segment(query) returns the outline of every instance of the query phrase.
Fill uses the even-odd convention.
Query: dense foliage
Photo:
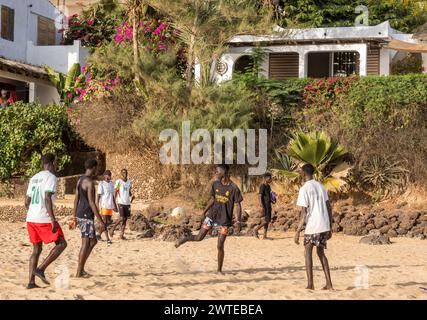
[[[282,1],[283,7],[283,13],[281,22],[283,26],[304,26],[308,27],[331,26],[354,26],[355,18],[359,15],[355,13],[355,8],[360,5],[364,5],[368,7],[369,11],[369,25],[375,25],[388,20],[394,28],[404,32],[412,32],[418,27],[427,21],[427,4],[425,1],[403,0],[367,0],[363,1],[357,0],[292,0],[288,1]]]
[[[2,137],[0,141],[0,180],[5,180],[15,175],[20,175],[29,176],[40,170],[41,166],[41,154],[49,152],[56,154],[58,167],[62,169],[65,164],[69,162],[70,158],[67,153],[67,142],[70,136],[69,125],[65,111],[63,107],[56,105],[43,106],[38,103],[28,103],[18,102],[6,108],[0,110],[0,136]]]
[[[124,20],[124,11],[112,1],[112,4],[107,1],[102,2],[91,6],[88,9],[84,10],[80,15],[76,14],[67,18],[67,28],[63,30],[64,38],[63,44],[67,45],[72,44],[74,40],[78,40],[82,41],[82,45],[88,47],[98,47],[111,41],[114,37],[116,33],[116,28],[122,24]]]

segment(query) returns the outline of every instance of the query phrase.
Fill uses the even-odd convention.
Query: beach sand
[[[427,293],[422,292],[418,287],[427,287],[427,241],[405,238],[395,238],[392,245],[376,246],[358,244],[360,238],[336,234],[328,244],[327,255],[329,259],[335,291],[331,292],[319,290],[324,284],[324,276],[316,256],[314,261],[315,271],[314,275],[316,291],[307,290],[302,247],[293,244],[293,233],[271,233],[273,240],[260,240],[250,237],[229,237],[226,242],[226,252],[224,268],[225,274],[220,276],[215,273],[217,261],[216,238],[209,238],[200,243],[189,243],[176,250],[172,243],[148,239],[138,240],[135,233],[127,232],[128,240],[121,241],[116,238],[110,247],[104,242],[99,242],[87,264],[86,270],[94,276],[88,279],[74,279],[80,242],[78,231],[71,231],[61,222],[69,245],[61,257],[48,268],[46,275],[52,281],[49,287],[38,282],[44,289],[25,290],[28,274],[28,261],[31,251],[24,223],[12,223],[0,222],[0,299],[195,299],[427,299]],[[369,271],[369,287],[365,289],[355,287],[359,274],[356,269]],[[44,258],[52,246],[45,246],[41,257]]]

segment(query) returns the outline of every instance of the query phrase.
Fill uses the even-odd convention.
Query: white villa
[[[59,31],[63,26],[63,14],[48,0],[0,0],[0,8],[1,12],[0,19],[1,30],[0,37],[0,89],[4,89],[19,100],[30,102],[37,100],[44,104],[58,102],[59,98],[56,89],[49,81],[43,66],[48,65],[58,72],[67,73],[70,67],[75,63],[83,64],[88,53],[88,49],[82,48],[79,41],[74,42],[74,45],[67,46],[61,45],[62,35]]]
[[[321,78],[325,77],[357,75],[363,76],[372,75],[390,75],[392,63],[406,56],[408,52],[415,53],[417,57],[423,61],[424,72],[427,73],[427,42],[420,39],[414,39],[412,34],[404,34],[392,28],[388,21],[375,26],[338,27],[287,30],[277,27],[273,36],[259,36],[243,35],[232,38],[229,42],[229,50],[220,58],[214,73],[215,81],[220,82],[231,79],[234,72],[244,70],[251,62],[250,54],[255,47],[264,49],[267,54],[262,66],[262,74],[268,78],[280,80],[291,78],[301,78],[308,77]]]

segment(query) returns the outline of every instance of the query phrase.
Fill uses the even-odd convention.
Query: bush
[[[425,161],[427,154],[427,75],[420,74],[382,77],[362,77],[353,82],[346,91],[335,97],[330,108],[319,112],[306,112],[311,106],[302,102],[295,109],[296,127],[307,131],[316,130],[323,130],[335,139],[341,142],[352,155],[357,165],[375,156],[383,156],[392,162],[404,161],[406,169],[410,170],[411,181],[426,186],[427,172],[427,166]]]
[[[53,153],[57,155],[57,162],[60,170],[71,160],[67,152],[67,141],[70,141],[71,133],[66,113],[64,107],[52,104],[53,105],[43,106],[39,103],[28,103],[18,102],[4,109],[0,109],[0,136],[2,137],[0,141],[0,180],[6,180],[15,175],[21,175],[30,176],[40,170],[41,166],[41,155],[48,152]]]

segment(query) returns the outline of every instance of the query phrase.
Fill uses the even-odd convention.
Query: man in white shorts
[[[328,260],[324,252],[327,247],[327,241],[332,237],[332,211],[327,192],[324,186],[319,182],[313,179],[315,168],[310,164],[305,164],[302,169],[304,175],[305,183],[301,188],[298,196],[297,205],[301,207],[301,219],[296,232],[294,242],[299,245],[299,239],[300,233],[305,223],[304,243],[305,249],[305,263],[308,282],[307,289],[314,290],[313,277],[313,271],[312,250],[315,245],[317,248],[317,253],[321,263],[326,279],[326,285],[322,288],[325,290],[333,290],[330,274]]]

